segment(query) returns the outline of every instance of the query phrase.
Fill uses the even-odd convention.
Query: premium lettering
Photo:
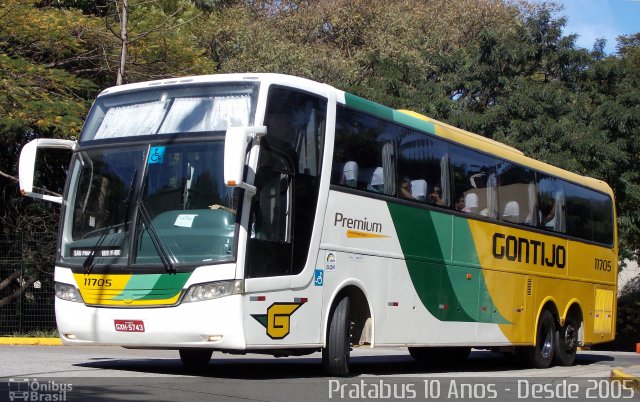
[[[368,221],[366,217],[363,219],[355,219],[346,217],[341,213],[337,212],[334,217],[334,226],[338,227],[339,226],[345,228],[365,231],[369,232],[380,233],[382,232],[382,224],[380,223]]]
[[[555,244],[548,244],[544,242],[500,233],[493,234],[493,243],[492,250],[494,258],[499,259],[506,259],[509,261],[514,261],[535,264],[548,267],[556,267],[562,269],[566,266],[566,250],[563,245]]]

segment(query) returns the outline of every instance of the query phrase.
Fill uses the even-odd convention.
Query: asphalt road
[[[575,367],[554,367],[544,370],[528,369],[491,352],[474,350],[465,362],[454,366],[422,365],[414,361],[404,349],[357,349],[352,352],[352,376],[346,379],[326,378],[323,373],[319,353],[307,357],[277,358],[255,355],[238,356],[215,353],[207,368],[196,371],[183,369],[176,351],[128,350],[116,347],[76,347],[0,346],[0,401],[9,400],[12,395],[15,400],[90,400],[121,401],[142,400],[165,401],[301,401],[407,399],[412,400],[562,400],[567,399],[622,400],[640,400],[640,392],[608,381],[612,368],[637,369],[640,365],[640,354],[613,352],[580,352]],[[21,399],[25,389],[29,399]]]

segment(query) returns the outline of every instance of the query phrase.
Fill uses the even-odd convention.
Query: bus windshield
[[[247,126],[253,124],[257,89],[257,83],[227,84],[190,86],[177,88],[155,88],[121,94],[105,95],[98,98],[91,110],[81,136],[81,142],[141,136],[196,133],[209,133],[215,131],[224,131],[231,126]]]
[[[225,186],[223,180],[224,140],[213,141],[103,148],[77,152],[74,162],[64,222],[61,255],[64,262],[81,266],[93,252],[96,265],[139,265],[164,263],[165,256],[173,264],[210,264],[235,259],[236,215],[240,191]]]

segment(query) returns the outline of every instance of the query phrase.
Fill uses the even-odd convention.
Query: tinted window
[[[268,134],[264,139],[273,147],[288,155],[294,162],[296,173],[314,176],[318,176],[320,173],[324,140],[327,100],[322,98],[286,88],[272,87],[269,93],[267,112],[265,118],[265,124],[268,130]]]
[[[269,90],[268,102],[265,120],[268,135],[263,137],[256,183],[259,193],[252,199],[252,233],[248,243],[247,277],[254,277],[297,274],[302,271],[306,263],[317,205],[326,121],[327,99],[286,87],[271,86]]]
[[[566,208],[566,201],[563,183],[561,180],[538,173],[538,216],[539,226],[544,229],[561,233],[566,233],[566,228],[565,214]]]
[[[265,147],[260,150],[260,157],[255,182],[257,193],[252,199],[250,223],[251,232],[247,245],[247,277],[257,277],[287,275],[291,275],[292,247],[290,240],[291,194],[291,185],[290,162],[280,154],[272,151]]]
[[[406,199],[410,199],[442,206],[448,205],[448,201],[443,192],[442,183],[447,181],[448,173],[448,166],[447,145],[442,141],[432,137],[406,129],[401,129],[398,139],[398,147],[399,151],[398,168],[400,180],[399,196]]]
[[[566,195],[567,216],[566,217],[567,234],[588,240],[592,240],[593,236],[593,220],[591,214],[591,199],[593,192],[575,184],[565,183],[564,187]]]
[[[501,162],[498,169],[499,181],[498,193],[499,197],[499,219],[503,221],[533,226],[537,226],[537,197],[535,183],[535,175],[533,171],[507,162]]]
[[[593,226],[593,241],[609,244],[613,244],[613,236],[614,238],[613,230],[614,226],[613,221],[613,207],[611,198],[606,195],[594,192],[591,199]]]
[[[497,188],[496,159],[480,154],[468,149],[456,146],[450,146],[451,169],[453,181],[454,207],[462,212],[493,218],[497,218],[498,204]],[[448,192],[446,188],[442,188],[444,192]]]
[[[395,139],[397,128],[390,123],[362,113],[350,110],[342,106],[338,106],[337,114],[334,159],[332,170],[332,183],[339,185],[382,194],[395,195],[396,191],[395,168]]]

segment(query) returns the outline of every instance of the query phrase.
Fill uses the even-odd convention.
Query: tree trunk
[[[4,289],[6,287],[14,280],[20,276],[21,272],[20,270],[17,270],[12,273],[6,278],[0,282],[0,290]]]
[[[10,303],[14,300],[20,297],[25,290],[33,284],[37,280],[34,278],[29,278],[22,287],[10,295],[2,299],[0,299],[0,308],[1,308]]]
[[[122,85],[123,81],[125,66],[126,62],[128,41],[127,24],[128,0],[122,0],[122,11],[120,14],[120,33],[121,49],[120,64],[117,76],[116,85]]]

